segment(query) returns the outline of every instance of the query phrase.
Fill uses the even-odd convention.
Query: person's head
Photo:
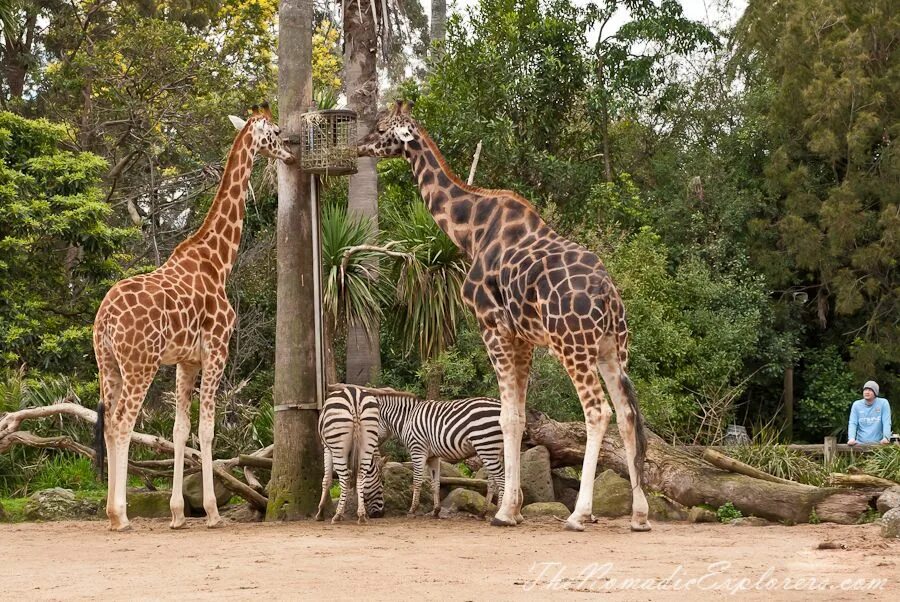
[[[879,392],[879,388],[878,384],[874,381],[867,381],[863,387],[863,396],[866,401],[870,403],[877,397]]]

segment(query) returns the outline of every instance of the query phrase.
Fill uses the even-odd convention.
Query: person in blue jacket
[[[856,400],[852,405],[849,420],[848,445],[879,443],[888,444],[891,436],[891,415],[889,403],[886,399],[878,397],[879,387],[875,381],[867,381],[863,387],[863,399]]]

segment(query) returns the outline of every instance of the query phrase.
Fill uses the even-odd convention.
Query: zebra
[[[374,396],[356,386],[342,385],[331,388],[320,413],[318,431],[324,447],[324,473],[321,496],[316,520],[323,520],[323,511],[330,494],[333,468],[337,473],[341,490],[340,498],[332,523],[342,521],[348,491],[356,486],[358,501],[357,512],[359,525],[367,522],[367,515],[375,518],[383,516],[384,510],[383,485],[381,474],[382,463],[378,450],[379,404]]]
[[[432,513],[436,518],[440,510],[440,461],[459,462],[477,453],[488,472],[485,513],[496,487],[499,502],[502,498],[504,487],[503,456],[503,436],[500,424],[500,400],[480,397],[448,401],[424,401],[410,394],[387,389],[366,389],[377,398],[380,408],[379,440],[394,435],[405,445],[413,461],[413,497],[409,515],[415,515],[419,505],[420,490],[427,465],[432,482],[434,506]]]

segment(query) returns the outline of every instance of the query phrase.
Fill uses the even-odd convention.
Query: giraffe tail
[[[97,420],[95,424],[94,433],[95,469],[101,478],[103,478],[106,459],[105,422],[105,403],[101,400],[97,407]]]
[[[624,370],[621,374],[621,383],[625,391],[628,403],[633,413],[635,438],[636,443],[635,448],[635,456],[634,460],[638,485],[641,489],[643,485],[643,472],[646,454],[646,435],[644,427],[642,415],[639,408],[636,391],[632,382]]]

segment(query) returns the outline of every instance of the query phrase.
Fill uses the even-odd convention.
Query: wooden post
[[[793,429],[794,399],[793,365],[789,363],[785,366],[784,377],[784,419],[783,430],[785,442],[790,444],[792,441]]]
[[[837,448],[837,441],[836,437],[825,437],[823,451],[824,459],[824,463],[826,467],[831,465],[836,456]]]
[[[314,276],[317,270],[313,226],[316,222],[310,191],[310,177],[301,172],[297,164],[289,166],[278,162],[277,258],[277,296],[274,391],[275,415],[273,465],[266,516],[267,520],[308,518],[316,513],[322,477],[322,454],[317,435],[317,379],[315,322],[316,292]],[[302,114],[312,105],[312,34],[313,0],[281,0],[279,11],[278,65],[279,69],[279,118],[283,137],[292,142],[292,151],[299,155],[299,138]]]

